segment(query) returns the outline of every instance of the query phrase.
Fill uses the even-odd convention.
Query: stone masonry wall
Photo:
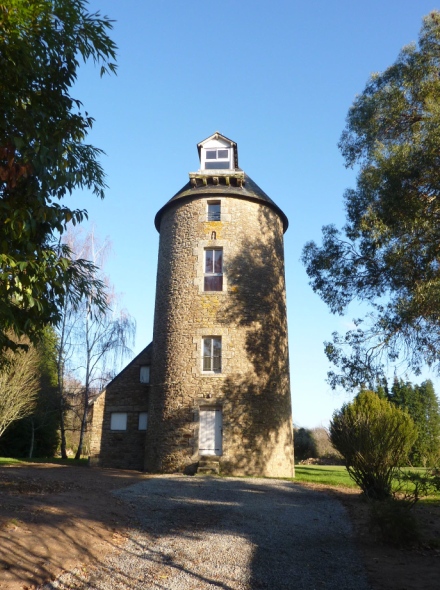
[[[151,344],[146,348],[107,386],[94,403],[93,412],[90,460],[91,465],[106,467],[143,470],[143,466],[146,430],[139,430],[139,413],[148,411],[149,384],[140,383],[140,367],[151,364]],[[127,413],[127,430],[112,431],[110,428],[111,412],[122,412]]]
[[[164,212],[161,222],[152,361],[151,390],[145,460],[145,470],[164,472],[192,469],[198,461],[199,410],[204,407],[221,407],[223,412],[223,454],[220,459],[222,471],[226,473],[288,477],[293,475],[293,450],[284,272],[283,233],[282,221],[276,212],[264,204],[215,193],[211,197],[177,203]],[[203,292],[204,250],[209,247],[222,248],[224,261],[224,284],[222,292]],[[222,340],[222,372],[218,374],[203,374],[201,342],[204,336],[219,336]],[[221,221],[207,221],[206,212],[208,200],[221,200]]]

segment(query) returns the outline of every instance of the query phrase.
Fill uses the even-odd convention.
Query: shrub
[[[419,527],[413,511],[409,509],[409,505],[405,502],[393,498],[389,498],[383,502],[372,502],[370,506],[370,526],[372,530],[378,531],[380,538],[384,543],[400,547],[407,547],[417,543],[420,539]]]
[[[413,422],[409,415],[371,391],[362,391],[353,402],[346,404],[338,411],[334,413],[330,426],[330,439],[333,445],[342,455],[349,474],[368,497],[381,500],[392,496],[392,480],[396,471],[407,459],[408,453],[417,436],[417,432]]]
[[[312,431],[308,429],[302,428],[295,428],[294,433],[294,449],[295,461],[302,461],[310,458],[314,458],[317,456],[316,443],[312,435]]]
[[[312,429],[298,428],[294,428],[294,445],[295,461],[299,462],[315,458],[317,463],[334,464],[342,464],[341,456],[331,443],[327,430],[322,427],[317,427]]]

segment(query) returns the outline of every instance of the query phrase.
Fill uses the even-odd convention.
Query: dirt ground
[[[46,464],[0,466],[0,589],[29,590],[75,567],[89,568],[104,558],[111,551],[116,551],[124,541],[127,530],[133,523],[125,505],[112,495],[110,491],[142,481],[149,476],[137,472]],[[326,493],[336,494],[348,510],[357,535],[357,542],[374,590],[438,590],[440,575],[440,506],[417,506],[422,526],[423,542],[415,548],[402,550],[382,545],[369,529],[367,507],[358,493],[349,490],[312,486]]]

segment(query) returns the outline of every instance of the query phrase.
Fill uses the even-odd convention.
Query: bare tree
[[[30,345],[26,349],[18,349],[14,352],[10,350],[6,352],[7,362],[0,372],[0,437],[9,425],[14,422],[31,414],[35,406],[36,397],[40,386],[38,366],[39,364],[39,355],[34,346]]]
[[[94,289],[90,288],[90,294],[77,305],[67,302],[59,329],[59,359],[58,359],[61,407],[61,411],[64,415],[68,407],[69,392],[65,382],[67,374],[73,375],[82,382],[82,413],[78,448],[75,458],[80,458],[84,442],[91,396],[115,375],[125,357],[131,352],[129,347],[134,339],[135,323],[126,311],[118,308],[118,299],[108,278],[102,272],[110,250],[110,243],[108,239],[101,243],[96,237],[94,227],[85,236],[79,230],[71,230],[67,235],[68,244],[75,258],[89,260],[96,271],[97,287],[100,291],[100,298],[95,297]],[[65,431],[65,423],[63,418],[61,429],[61,454],[67,456]],[[104,298],[106,307],[96,303]]]

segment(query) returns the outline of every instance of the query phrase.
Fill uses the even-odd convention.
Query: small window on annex
[[[220,201],[208,201],[207,208],[207,221],[220,221],[221,219],[221,205]]]
[[[223,249],[205,249],[204,287],[204,291],[223,291]]]
[[[202,338],[202,353],[203,357],[202,362],[202,371],[206,373],[221,373],[222,367],[222,357],[221,359],[222,350],[221,337],[215,337],[211,336]]]
[[[138,430],[143,431],[147,430],[148,417],[148,413],[146,412],[141,412],[139,413],[138,424]]]
[[[141,366],[140,369],[140,382],[143,383],[150,383],[150,366],[148,365],[146,366]]]
[[[127,413],[116,412],[112,412],[114,413],[111,413],[111,418],[110,429],[113,430],[118,430],[120,431],[127,430]]]

